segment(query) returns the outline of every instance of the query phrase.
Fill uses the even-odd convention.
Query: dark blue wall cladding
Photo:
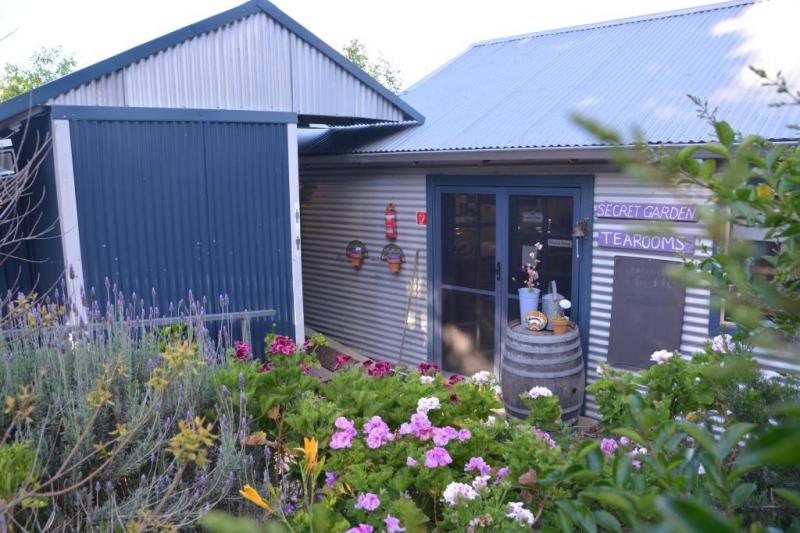
[[[219,294],[228,294],[231,310],[276,309],[276,330],[293,336],[290,228],[286,124],[251,123],[151,122],[99,120],[72,120],[71,137],[85,284],[103,294],[106,275],[128,295],[134,292],[150,300],[151,288],[155,288],[161,314],[166,314],[170,304],[185,298],[190,288],[196,298],[209,298],[208,312],[218,311]],[[270,321],[253,325],[254,340],[273,328]]]
[[[0,251],[3,255],[0,261],[0,294],[5,295],[8,290],[20,291],[27,294],[34,291],[41,295],[49,292],[58,286],[64,270],[64,266],[58,221],[58,207],[52,151],[48,146],[47,152],[42,154],[37,174],[25,200],[35,209],[23,224],[24,235],[41,234],[39,238],[23,242],[14,249],[8,248]],[[50,128],[50,115],[45,113],[32,118],[27,126],[23,124],[21,128],[13,133],[0,131],[0,139],[9,136],[19,159],[18,166],[22,167],[33,157],[38,145],[49,142]]]

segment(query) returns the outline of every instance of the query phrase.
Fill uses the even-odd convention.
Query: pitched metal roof
[[[158,38],[90,66],[67,75],[24,94],[0,103],[0,122],[25,113],[31,108],[47,104],[60,95],[110,75],[133,64],[199,36],[253,15],[262,13],[331,60],[336,65],[354,78],[368,87],[373,92],[367,97],[375,99],[382,99],[399,111],[399,115],[405,120],[422,123],[425,118],[411,106],[283,12],[266,0],[251,0],[244,4]],[[89,102],[89,105],[104,105],[99,102]],[[281,109],[281,111],[293,111],[290,109]]]
[[[742,132],[759,134],[772,139],[796,138],[796,134],[785,125],[800,122],[800,106],[768,107],[780,97],[772,87],[763,87],[748,65],[762,67],[765,58],[775,61],[776,44],[784,49],[784,71],[800,72],[800,57],[779,34],[782,22],[797,5],[795,0],[745,0],[476,43],[401,96],[427,116],[425,125],[398,130],[397,126],[374,126],[367,128],[345,128],[305,134],[301,148],[302,154],[403,152],[599,146],[599,141],[573,123],[572,115],[577,112],[626,133],[638,126],[650,143],[679,144],[711,141],[713,129],[697,117],[695,105],[687,98],[687,92],[702,97],[718,108],[718,115]]]

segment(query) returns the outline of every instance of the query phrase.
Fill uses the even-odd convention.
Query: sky
[[[409,86],[477,41],[543,30],[690,7],[714,2],[707,0],[420,0],[387,1],[383,0],[273,0],[278,7],[337,50],[352,38],[362,41],[372,55],[381,55],[400,71],[404,88]],[[154,38],[240,4],[245,0],[0,0],[0,38],[9,35],[0,42],[0,64],[26,62],[32,51],[43,46],[62,46],[66,52],[74,54],[79,67],[87,66]]]

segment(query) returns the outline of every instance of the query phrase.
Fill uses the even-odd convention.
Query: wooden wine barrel
[[[530,331],[517,323],[507,328],[501,366],[501,386],[503,399],[507,413],[518,418],[525,418],[529,412],[518,395],[528,392],[533,386],[545,386],[561,399],[562,420],[568,423],[574,423],[580,415],[584,400],[585,377],[584,364],[579,331],[577,326],[569,330],[564,335],[556,335],[549,331],[537,332]]]

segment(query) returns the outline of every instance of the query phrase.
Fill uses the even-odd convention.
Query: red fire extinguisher
[[[385,228],[386,238],[391,239],[397,239],[397,214],[395,209],[393,203],[388,203],[385,213]]]

